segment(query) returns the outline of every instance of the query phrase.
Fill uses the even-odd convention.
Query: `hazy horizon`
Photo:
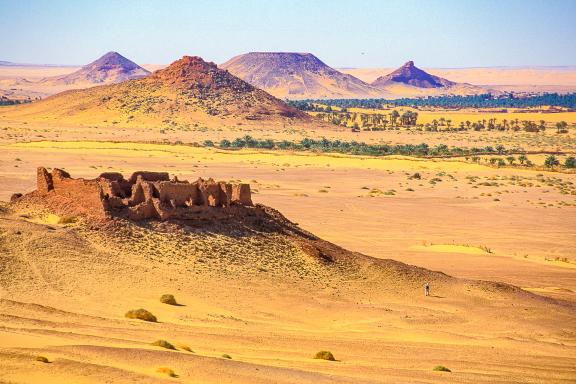
[[[576,65],[576,51],[573,40],[576,30],[572,17],[576,12],[576,1],[563,0],[550,3],[543,1],[430,1],[422,4],[414,1],[365,1],[359,4],[351,1],[319,1],[304,3],[293,1],[195,2],[127,1],[78,2],[25,0],[16,2],[0,0],[0,31],[5,38],[0,49],[0,60],[18,63],[68,65],[83,65],[110,51],[116,51],[135,62],[145,64],[167,64],[185,55],[196,55],[219,64],[238,54],[255,51],[278,52],[311,52],[333,68],[364,68],[397,67],[410,59],[423,68],[516,67],[560,67]]]

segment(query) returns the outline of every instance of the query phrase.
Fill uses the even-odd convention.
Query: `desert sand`
[[[35,209],[6,209],[0,219],[2,263],[2,324],[0,377],[7,382],[101,382],[105,380],[155,382],[367,382],[546,382],[567,383],[573,381],[576,342],[573,325],[576,297],[573,229],[576,225],[573,174],[487,167],[458,160],[428,160],[399,157],[378,158],[244,150],[232,151],[188,146],[97,141],[28,141],[4,135],[0,152],[0,200],[8,200],[12,193],[34,190],[36,166],[63,167],[74,176],[92,178],[105,171],[129,172],[141,169],[167,171],[181,179],[205,177],[251,183],[255,202],[274,207],[305,230],[345,248],[366,254],[385,263],[383,270],[355,262],[337,263],[335,268],[309,256],[290,239],[273,233],[252,233],[238,237],[221,228],[197,228],[184,237],[166,227],[133,225],[114,234],[93,228],[81,221],[60,225],[61,218]],[[144,307],[159,318],[158,324],[123,318],[125,311]],[[312,359],[319,350],[331,350],[338,362]],[[171,292],[182,306],[160,304],[160,295]],[[161,338],[176,346],[176,352],[150,345]],[[402,267],[400,274],[388,258],[425,268]],[[432,297],[423,297],[422,283],[431,281]],[[35,129],[47,136],[64,135],[36,125]],[[431,371],[438,364],[450,368],[452,373]],[[524,290],[504,285],[476,282],[480,280],[512,284]],[[135,135],[104,130],[98,135]],[[159,367],[171,368],[177,377],[171,378]],[[236,133],[207,131],[206,137]],[[36,356],[45,356],[51,363],[35,362]],[[408,179],[418,171],[421,180]]]

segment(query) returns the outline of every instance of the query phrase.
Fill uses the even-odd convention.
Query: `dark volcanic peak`
[[[431,75],[415,66],[413,61],[409,61],[393,72],[385,76],[381,76],[371,84],[376,87],[382,87],[393,82],[407,84],[415,87],[424,88],[433,88],[448,87],[454,84],[453,82],[433,75]]]
[[[332,97],[361,97],[374,96],[379,92],[362,81],[350,75],[341,73],[327,65],[311,53],[277,52],[252,52],[237,56],[224,63],[220,67],[227,70],[256,87],[263,89],[278,97],[294,97],[298,98],[307,97],[327,98]]]
[[[217,89],[229,89],[240,92],[249,92],[254,90],[254,87],[229,73],[228,71],[221,69],[213,62],[207,62],[197,56],[185,56],[166,67],[153,73],[150,77],[150,81],[159,80],[177,87],[182,86],[216,90]]]

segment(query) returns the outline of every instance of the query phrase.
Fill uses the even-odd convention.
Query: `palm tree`
[[[527,162],[528,158],[523,154],[518,157],[518,161],[519,161],[521,165],[524,165],[525,162]]]
[[[553,155],[549,155],[545,160],[544,165],[549,168],[554,168],[554,166],[558,166],[559,164],[559,160]]]

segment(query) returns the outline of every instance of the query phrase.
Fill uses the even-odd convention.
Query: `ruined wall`
[[[52,192],[58,195],[66,197],[70,199],[72,203],[80,206],[98,216],[105,216],[108,209],[108,205],[104,198],[102,188],[97,180],[72,179],[68,173],[59,169],[55,169],[49,174],[45,168],[38,168],[37,175],[38,191],[44,193]]]
[[[49,174],[45,168],[40,167],[37,171],[37,192],[42,194],[53,193],[70,199],[71,203],[78,205],[91,215],[105,216],[110,214],[126,212],[129,218],[136,220],[154,218],[163,220],[186,217],[191,213],[196,213],[211,209],[225,209],[235,205],[252,206],[250,186],[246,184],[233,185],[225,182],[217,182],[212,179],[205,180],[200,178],[191,184],[187,181],[169,180],[169,173],[140,171],[132,174],[128,181],[120,173],[108,172],[102,174],[95,180],[74,179],[63,170],[55,169]]]

